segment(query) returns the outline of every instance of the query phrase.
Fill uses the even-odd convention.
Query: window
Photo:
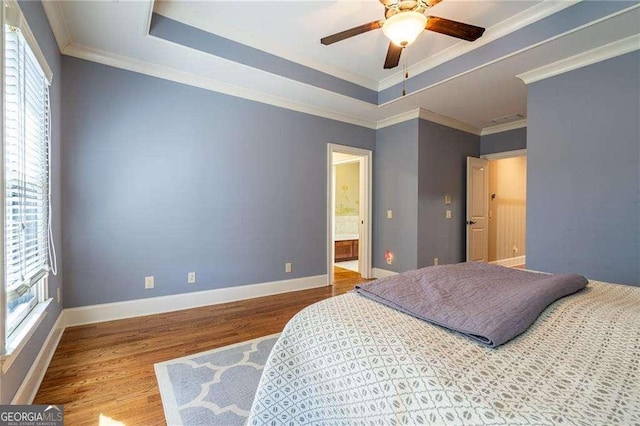
[[[49,97],[49,86],[48,67],[42,65],[42,56],[21,14],[16,4],[7,16],[7,23],[4,27],[4,158],[4,301],[4,323],[6,340],[10,341],[14,332],[37,304],[47,297],[49,214],[49,170],[48,145],[50,128]]]

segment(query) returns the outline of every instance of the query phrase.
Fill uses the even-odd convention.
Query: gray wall
[[[527,132],[526,128],[513,129],[514,130],[482,136],[480,139],[480,155],[490,154],[517,150],[526,149],[527,147]]]
[[[376,134],[376,146],[374,160],[374,239],[373,267],[401,272],[433,264],[433,257],[438,257],[441,264],[465,261],[466,169],[466,156],[478,156],[481,137],[421,119],[416,119],[378,130]],[[394,254],[393,265],[387,265],[383,254],[387,249]],[[444,194],[451,194],[453,202],[448,206],[444,205]],[[445,209],[452,209],[452,219],[445,219]],[[393,210],[393,219],[387,219],[387,210]]]
[[[480,137],[475,135],[421,119],[419,125],[418,236],[417,267],[433,265],[433,259],[438,256],[440,264],[458,263],[466,260],[466,156],[479,156]],[[444,194],[452,195],[452,204],[444,205]],[[452,211],[452,219],[446,219],[444,213],[448,209]]]
[[[64,212],[65,308],[326,274],[326,151],[328,142],[374,149],[376,131],[228,96],[65,56],[63,60],[64,78]],[[155,290],[144,290],[144,276],[155,276]],[[186,276],[189,271],[197,272],[197,284],[187,285]],[[293,262],[293,273],[284,273],[285,262]]]
[[[53,73],[53,80],[51,88],[52,128],[51,153],[52,193],[52,208],[54,240],[59,254],[61,249],[61,198],[60,177],[61,173],[60,162],[61,151],[60,146],[61,124],[61,58],[58,48],[41,3],[33,1],[20,1],[19,4],[35,37]],[[49,306],[45,317],[20,353],[19,358],[15,361],[6,374],[0,377],[0,404],[8,404],[15,394],[32,365],[61,310],[61,306],[57,302],[55,297],[57,288],[62,286],[62,260],[59,255],[58,262],[58,276],[51,275],[49,281],[49,295],[53,297],[53,301]]]
[[[408,121],[381,129],[376,132],[376,144],[374,158],[373,218],[374,222],[373,253],[373,267],[399,272],[416,269],[418,210],[418,119]],[[391,266],[386,263],[384,253],[388,250],[394,254],[394,261]],[[387,219],[387,210],[393,210],[393,219]]]
[[[527,267],[550,272],[575,272],[593,279],[640,286],[640,131],[638,122],[640,115],[640,53],[635,52],[529,85],[528,90],[528,160]]]

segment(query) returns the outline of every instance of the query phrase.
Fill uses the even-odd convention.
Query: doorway
[[[371,202],[371,151],[333,144],[328,144],[328,157],[327,180],[328,184],[327,199],[327,223],[327,260],[328,280],[330,284],[334,284],[345,279],[350,280],[362,278],[369,278],[371,274]]]
[[[522,155],[489,160],[489,195],[488,262],[505,266],[520,266],[526,264],[526,210],[527,188],[526,184],[527,162],[527,155]]]
[[[526,149],[496,154],[485,155],[482,159],[468,158],[467,201],[467,261],[482,261],[507,266],[524,266],[526,262],[526,172],[527,164]]]

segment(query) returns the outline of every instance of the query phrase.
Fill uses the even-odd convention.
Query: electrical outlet
[[[393,217],[393,215],[392,210],[387,210],[387,217],[388,219],[392,219]]]
[[[60,287],[57,287],[56,291],[56,295],[57,303],[60,304],[61,302],[61,291]]]
[[[433,265],[435,266],[439,265],[439,258],[437,257],[436,256],[433,260]]]
[[[285,273],[289,273],[292,272],[292,263],[285,263]]]
[[[452,210],[446,210],[445,214],[445,218],[447,219],[451,219],[452,217]]]
[[[196,281],[196,273],[194,272],[189,272],[188,275],[187,280],[188,284],[194,284]]]
[[[147,276],[149,277],[145,277],[145,289],[153,289],[154,287],[154,277],[152,276]]]

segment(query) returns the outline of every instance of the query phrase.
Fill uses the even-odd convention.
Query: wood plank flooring
[[[331,286],[169,313],[69,328],[65,330],[33,404],[63,404],[65,409],[65,423],[71,425],[96,425],[101,423],[101,416],[128,425],[161,425],[166,423],[153,366],[156,363],[279,332],[294,314],[310,304],[351,290],[355,284],[365,281],[356,273],[340,268],[334,268],[335,284]]]

